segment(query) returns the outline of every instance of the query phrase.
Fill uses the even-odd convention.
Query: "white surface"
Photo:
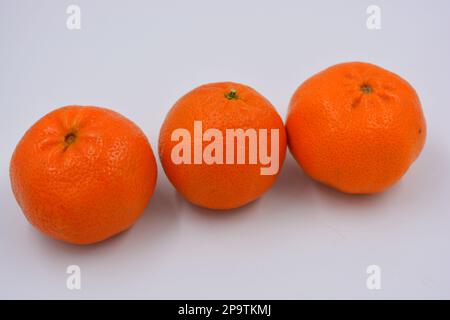
[[[0,1],[0,209],[0,298],[337,298],[450,298],[450,200],[450,100],[449,96],[450,70],[450,1],[213,1]],[[94,246],[78,247],[48,239],[30,226],[22,214],[11,192],[8,173],[10,156],[21,136],[36,120],[53,108],[69,104],[85,104],[105,106],[120,112],[136,122],[148,136],[155,151],[160,126],[167,111],[182,94],[203,83],[229,80],[248,84],[270,99],[284,119],[290,97],[299,84],[313,74],[332,64],[353,60],[369,61],[396,72],[411,82],[420,95],[428,125],[426,148],[401,182],[383,194],[372,196],[348,196],[319,185],[306,178],[289,155],[278,182],[263,198],[241,209],[225,213],[206,210],[190,205],[175,192],[160,167],[156,192],[144,215],[130,231]],[[382,8],[382,30],[372,32],[366,28],[366,7],[376,2]],[[371,291],[366,288],[366,266],[377,263],[382,269],[382,291]],[[66,9],[69,4],[80,5],[82,13],[82,28],[79,32],[66,29]],[[66,288],[66,266],[78,264],[82,271],[82,290],[73,292]]]

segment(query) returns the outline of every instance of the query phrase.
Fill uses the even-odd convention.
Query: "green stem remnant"
[[[238,97],[236,89],[231,89],[230,92],[226,93],[225,92],[225,97],[230,100],[236,100],[240,97]]]
[[[368,84],[363,84],[362,86],[361,84],[360,90],[365,94],[369,94],[373,92],[373,88]]]

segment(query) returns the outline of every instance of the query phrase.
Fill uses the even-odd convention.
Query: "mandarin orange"
[[[89,244],[103,240],[129,228],[143,212],[152,195],[155,185],[157,174],[156,162],[151,148],[143,132],[132,122],[116,112],[104,108],[94,107],[68,106],[50,112],[32,126],[25,134],[15,149],[10,166],[10,175],[13,192],[26,217],[32,225],[53,238],[76,244]]]
[[[383,191],[401,178],[420,153],[425,143],[426,131],[426,124],[419,99],[414,89],[406,80],[391,72],[370,63],[352,62],[335,65],[311,77],[300,86],[291,99],[286,124],[290,151],[307,174],[316,180],[347,193],[368,194]]]

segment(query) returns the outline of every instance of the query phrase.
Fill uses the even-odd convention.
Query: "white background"
[[[288,298],[450,298],[450,169],[450,60],[450,1],[444,1],[180,1],[26,1],[0,0],[0,298],[149,298],[158,299],[181,298]],[[61,243],[48,238],[31,227],[22,214],[11,192],[8,171],[11,154],[22,135],[36,120],[54,108],[70,104],[97,105],[112,108],[136,122],[146,133],[155,151],[160,126],[168,110],[181,95],[201,84],[217,81],[237,81],[251,86],[270,99],[284,119],[291,95],[301,82],[322,69],[335,63],[355,60],[372,62],[400,74],[417,89],[422,102],[428,125],[427,143],[423,153],[400,182],[385,193],[372,196],[349,196],[319,185],[305,176],[289,155],[276,185],[259,200],[243,208],[228,212],[215,212],[190,205],[174,191],[160,167],[156,192],[144,214],[131,230],[100,244],[82,247]],[[382,291],[371,291],[366,288],[366,266],[378,264],[382,270]],[[382,30],[375,31],[366,29],[366,7],[375,3],[382,8]],[[66,266],[78,264],[82,271],[82,290],[73,292],[66,288]],[[71,3],[81,7],[82,30],[72,32],[66,28],[66,8]]]

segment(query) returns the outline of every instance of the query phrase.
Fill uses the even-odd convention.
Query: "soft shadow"
[[[309,193],[313,191],[314,185],[313,181],[305,174],[300,166],[291,155],[288,151],[285,161],[278,178],[271,190],[267,194],[268,197],[277,198],[277,202],[301,203],[305,201],[310,201]]]
[[[38,250],[44,251],[59,252],[63,252],[66,254],[76,255],[81,254],[89,254],[94,253],[100,251],[109,250],[117,246],[123,239],[127,237],[128,232],[131,228],[128,229],[112,237],[97,243],[92,244],[80,245],[68,243],[58,240],[49,237],[41,232],[30,225],[29,227],[30,231],[30,237],[32,240],[32,242],[39,246]]]
[[[147,248],[161,239],[162,234],[169,232],[177,221],[179,216],[179,203],[175,199],[174,191],[168,183],[160,183],[157,187],[148,205],[138,220],[128,229],[112,237],[97,243],[85,245],[75,245],[52,239],[42,234],[38,230],[33,230],[33,240],[45,250],[50,249],[50,250],[63,251],[70,254],[89,254],[97,252],[101,250],[102,254],[109,251],[115,251],[120,246],[125,246],[131,241],[135,243],[134,247],[144,246]],[[139,238],[139,241],[134,241],[133,238]]]
[[[238,218],[244,215],[247,216],[252,213],[257,212],[259,207],[259,198],[241,207],[233,209],[223,210],[219,210],[204,208],[197,205],[191,203],[185,199],[178,193],[177,196],[180,202],[184,200],[184,205],[189,208],[189,213],[199,216],[204,219],[215,220],[221,220],[219,221],[228,220],[233,220]]]
[[[179,194],[177,194],[178,201],[183,202],[189,207],[189,212],[195,215],[199,215],[203,218],[214,220],[231,220],[238,219],[243,216],[248,217],[254,214],[261,214],[267,208],[271,208],[274,202],[287,204],[296,202],[300,203],[307,198],[307,191],[311,189],[311,180],[305,176],[300,167],[290,155],[288,154],[279,176],[273,186],[267,191],[254,201],[236,209],[224,210],[215,210],[203,208],[187,201]],[[282,211],[282,208],[276,212]]]
[[[373,194],[364,194],[360,195],[354,194],[347,194],[317,182],[314,182],[315,187],[318,192],[329,205],[344,206],[350,206],[356,208],[366,208],[379,205],[381,203],[388,202],[393,204],[405,198],[405,193],[411,194],[409,196],[411,202],[419,203],[422,200],[426,200],[436,198],[436,190],[446,189],[445,185],[447,180],[450,176],[449,170],[439,172],[435,170],[430,170],[430,168],[448,168],[449,159],[448,154],[442,151],[446,149],[442,146],[438,147],[430,142],[424,149],[419,157],[409,168],[402,178],[389,188],[379,193]],[[353,211],[359,213],[363,210]]]
[[[135,227],[136,229],[137,236],[141,237],[143,242],[147,245],[159,240],[165,234],[172,231],[174,226],[178,223],[182,209],[182,205],[176,200],[175,190],[165,178],[163,181],[160,181],[150,202],[142,216],[137,222]]]
[[[307,175],[293,157],[289,154],[287,157],[281,173],[274,187],[270,192],[269,196],[276,198],[278,203],[287,202],[294,204],[300,208],[313,208],[317,207],[318,203],[324,204],[331,207],[336,206],[364,207],[384,200],[386,196],[384,193],[369,195],[359,195],[347,194],[332,188],[314,180]],[[395,192],[395,185],[391,190],[390,197]]]
[[[340,206],[345,205],[349,205],[359,207],[363,207],[375,205],[380,202],[384,201],[389,197],[393,196],[393,195],[398,189],[400,185],[395,185],[384,192],[373,194],[353,194],[345,193],[323,184],[318,182],[314,181],[314,187],[318,193],[324,200],[328,202],[328,205],[338,205]],[[385,192],[390,191],[389,193]]]
[[[448,143],[445,139],[437,139],[431,140],[431,131],[430,133],[424,149],[421,154],[411,166],[406,174],[407,181],[405,183],[409,183],[408,187],[410,188],[416,200],[420,199],[426,201],[430,199],[436,199],[437,195],[442,193],[443,197],[448,191],[448,185],[450,178],[450,151]]]

